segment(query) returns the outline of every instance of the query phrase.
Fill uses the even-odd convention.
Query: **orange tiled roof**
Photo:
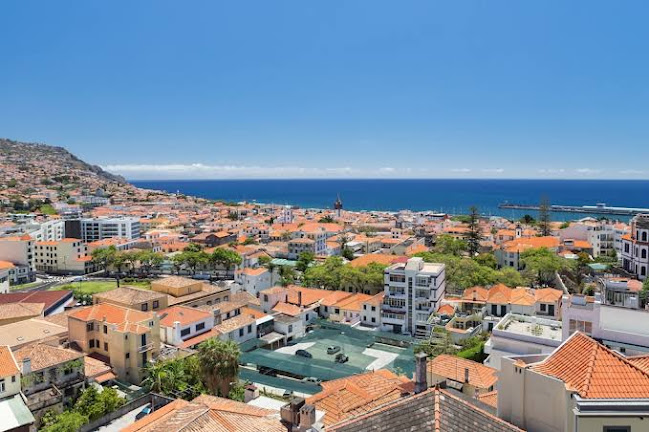
[[[591,338],[580,332],[576,332],[569,338],[556,350],[542,362],[529,366],[533,371],[556,378],[564,382],[567,389],[577,392],[582,398],[613,399],[649,398],[649,374],[639,366],[638,362],[631,361],[600,344]]]
[[[450,355],[442,354],[429,361],[427,366],[428,372],[459,382],[465,382],[465,370],[469,369],[469,376],[468,383],[473,386],[479,388],[486,389],[494,386],[497,380],[497,370],[474,361]]]
[[[503,304],[509,304],[511,299],[512,289],[508,287],[503,284],[497,284],[489,289],[488,294],[487,303]]]
[[[444,304],[438,308],[438,314],[443,315],[453,315],[455,312],[455,307],[449,304]]]
[[[153,318],[155,314],[151,312],[143,312],[117,306],[105,303],[102,303],[80,309],[70,314],[69,317],[85,321],[93,321],[91,320],[103,321],[105,317],[107,323],[114,324],[121,324],[129,322],[136,323],[149,320]]]
[[[384,265],[389,265],[394,263],[397,259],[406,257],[391,255],[374,253],[370,253],[356,258],[349,263],[350,266],[355,267],[363,267],[373,263]]]
[[[374,372],[370,372],[330,381],[323,383],[321,392],[307,399],[307,403],[315,405],[317,409],[325,411],[324,424],[329,425],[366,413],[371,410],[386,403],[399,399],[413,390],[413,383],[405,377],[399,376],[385,369]]]
[[[15,360],[11,350],[8,346],[0,346],[0,378],[16,375],[20,372],[18,368]]]
[[[208,312],[194,308],[179,305],[167,308],[159,312],[161,326],[172,327],[174,322],[178,321],[180,325],[184,326],[208,319],[214,315]]]
[[[539,288],[534,291],[536,301],[539,302],[550,303],[558,301],[562,297],[563,293],[562,291],[557,289],[551,288]]]
[[[488,405],[495,408],[497,407],[497,394],[498,394],[497,390],[494,390],[494,391],[481,394],[478,395],[477,398],[479,401]]]
[[[291,316],[298,316],[301,314],[302,310],[300,307],[290,304],[282,302],[278,302],[273,308],[273,312],[285,314]]]
[[[511,291],[510,303],[512,304],[526,306],[531,306],[535,304],[535,296],[530,288],[522,287],[517,287]]]

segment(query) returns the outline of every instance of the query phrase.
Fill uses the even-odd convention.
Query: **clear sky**
[[[649,178],[649,1],[496,0],[468,1],[299,0],[291,1],[54,1],[4,0],[0,4],[0,137],[62,145],[82,158],[132,178],[314,177],[609,178]]]

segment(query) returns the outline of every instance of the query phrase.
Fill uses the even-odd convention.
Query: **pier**
[[[550,206],[550,212],[571,213],[584,213],[608,215],[616,215],[633,216],[640,213],[649,213],[649,208],[616,207],[608,206],[604,203],[598,203],[593,206],[554,205]],[[528,210],[540,210],[540,205],[533,205],[509,203],[506,202],[499,204],[498,208],[503,209]]]

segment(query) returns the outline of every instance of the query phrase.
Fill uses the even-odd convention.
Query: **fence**
[[[98,419],[83,426],[79,430],[79,432],[88,432],[93,431],[134,410],[150,403],[153,408],[157,409],[164,406],[174,400],[165,396],[151,393],[142,396],[127,403],[116,410]]]

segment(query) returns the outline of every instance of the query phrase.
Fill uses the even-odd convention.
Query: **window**
[[[0,381],[0,393],[4,393],[6,389],[5,385],[5,381],[6,380],[2,379]]]
[[[148,305],[147,303],[143,303],[141,306],[141,310],[144,311],[148,311]]]
[[[180,334],[181,336],[182,337],[186,336],[190,334],[191,328],[187,327],[189,328],[182,329]]]
[[[103,328],[103,333],[106,334],[107,334],[107,325],[104,325]]]
[[[90,339],[89,343],[89,347],[92,348],[96,347],[95,346],[94,339]]]
[[[603,428],[603,432],[631,432],[631,427],[629,426],[604,426]]]
[[[90,332],[94,330],[94,326],[92,322],[86,324],[86,328],[87,332]]]
[[[152,305],[152,309],[157,309],[159,306],[159,302],[158,300],[154,300]],[[209,301],[208,304],[210,303]]]
[[[540,306],[540,310],[544,312],[546,311],[547,305],[543,303],[541,303]]]
[[[292,333],[293,331],[293,325],[289,325],[288,328],[288,333]]]
[[[243,337],[243,330],[241,327],[239,330],[239,337]]]
[[[367,310],[367,306],[365,303],[363,306],[363,310]]]
[[[248,325],[247,331],[248,333],[252,333],[252,325]]]
[[[264,302],[268,302],[269,300],[268,295],[266,294],[264,294]]]
[[[373,323],[377,322],[376,321],[376,320],[373,316],[371,319],[372,324]]]
[[[205,327],[205,323],[200,323],[196,325],[196,331],[199,331],[204,329]]]
[[[108,351],[108,343],[106,342],[104,342],[104,351]]]
[[[130,359],[130,354],[128,351],[125,355],[126,360],[127,359]]]
[[[373,312],[376,311],[376,306],[372,306],[371,309]]]

